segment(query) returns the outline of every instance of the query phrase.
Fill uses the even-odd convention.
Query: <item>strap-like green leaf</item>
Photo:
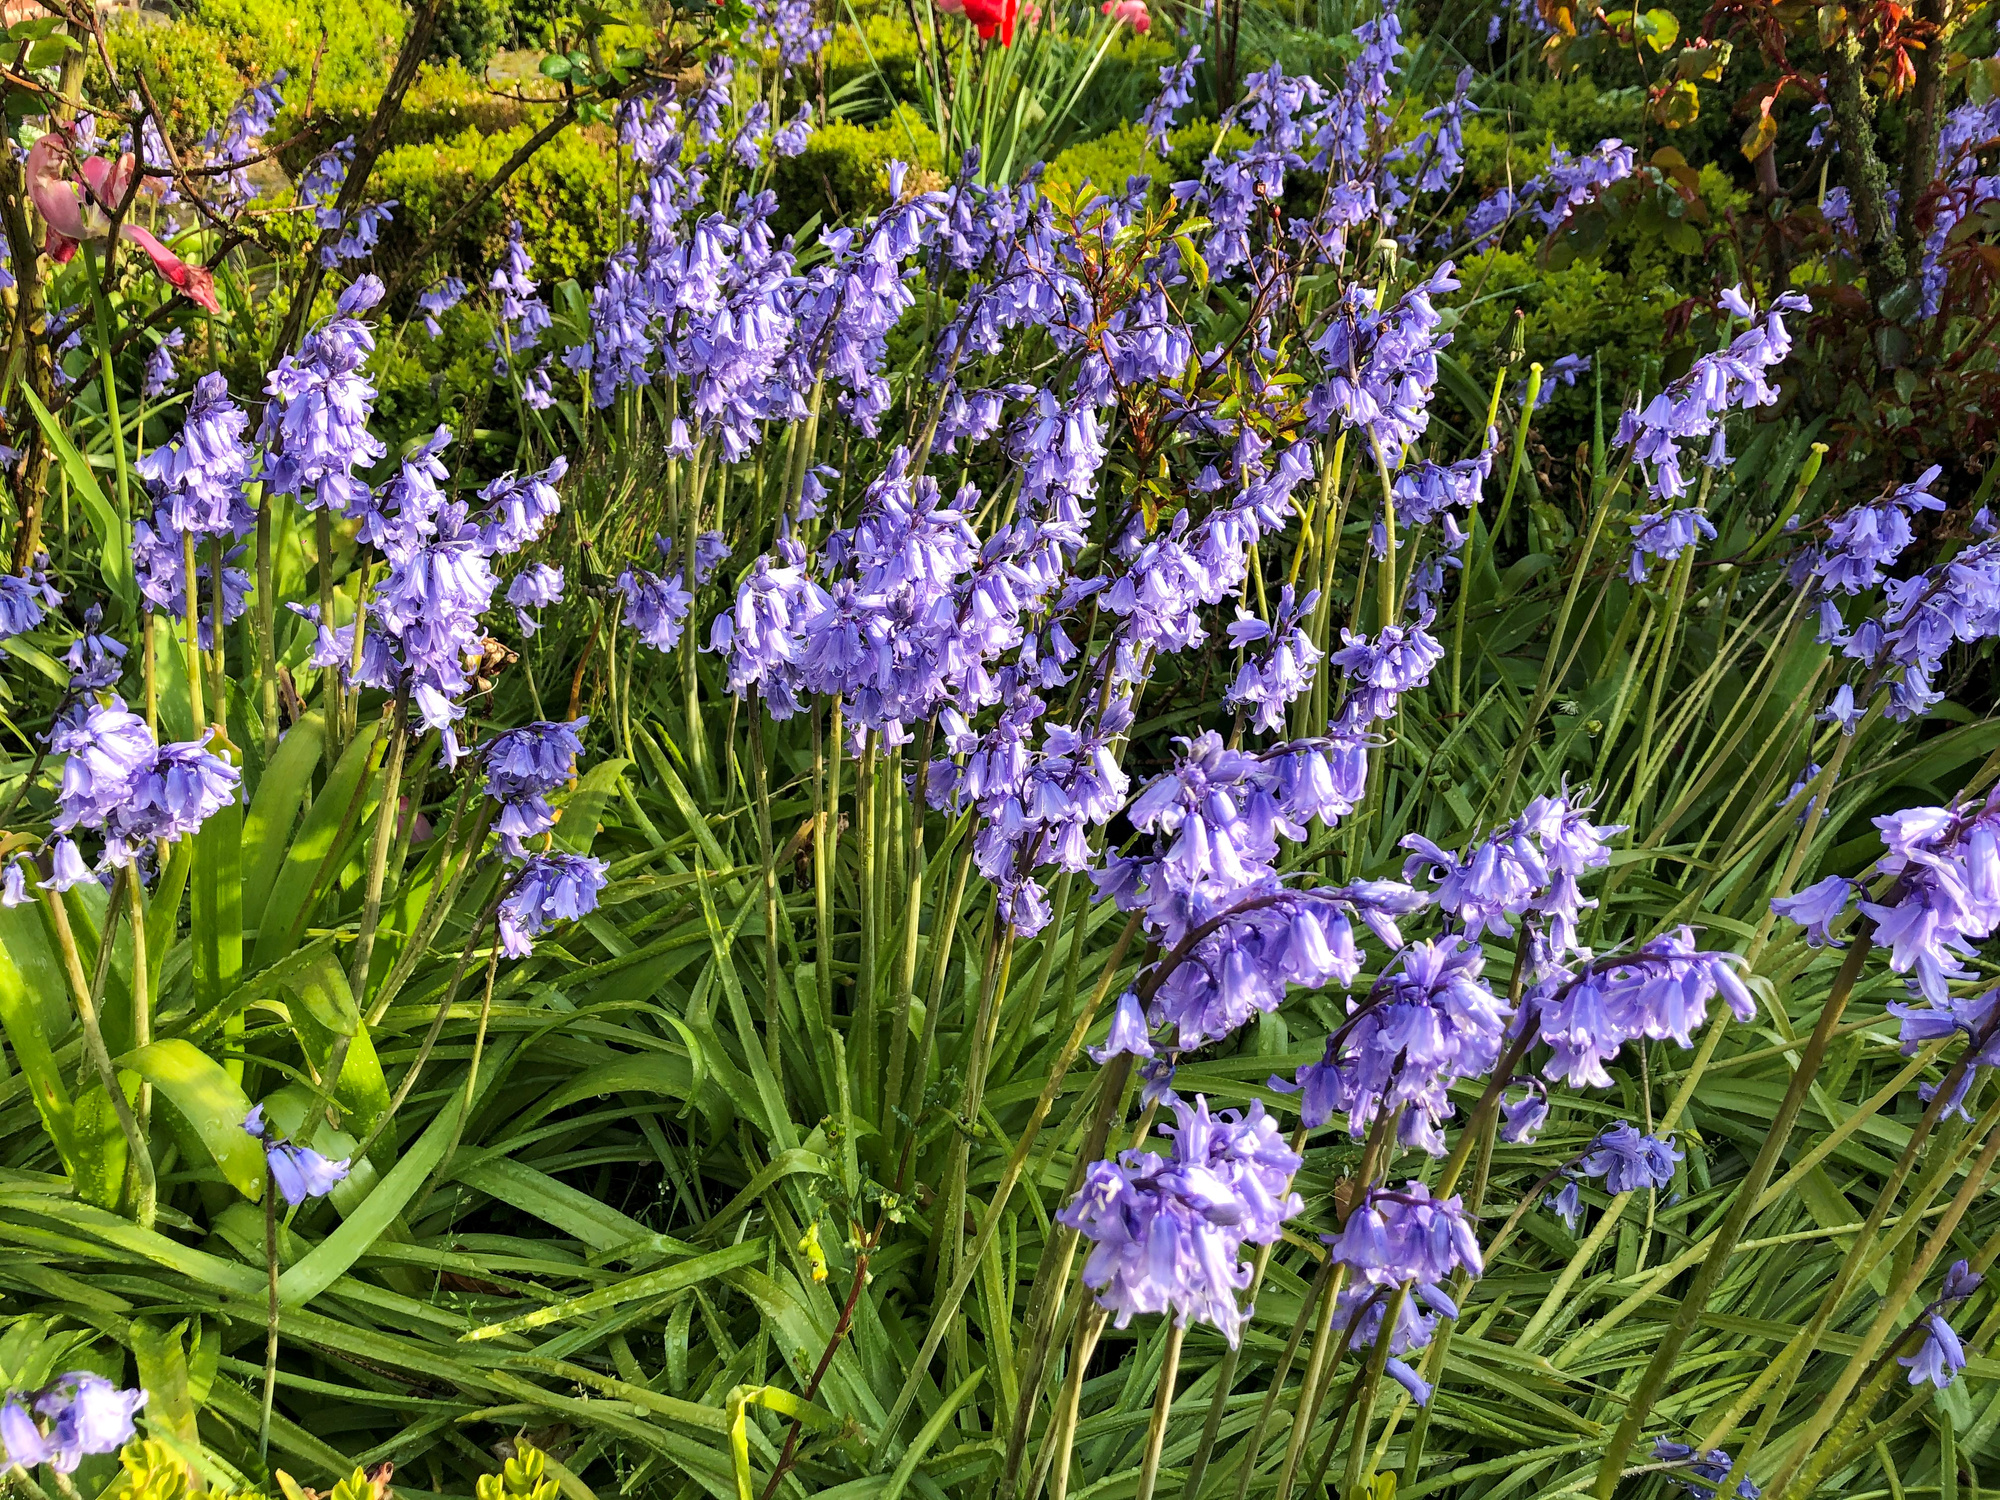
[[[266,1175],[264,1153],[259,1143],[241,1128],[252,1105],[237,1081],[220,1064],[185,1039],[171,1038],[155,1042],[117,1059],[118,1066],[146,1079],[181,1112],[230,1184],[251,1201],[261,1201]]]

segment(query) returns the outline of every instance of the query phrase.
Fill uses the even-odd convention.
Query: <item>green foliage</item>
[[[922,96],[918,85],[919,53],[916,32],[900,9],[869,9],[858,16],[859,27],[844,24],[837,27],[823,54],[827,94],[842,101],[842,108],[851,120],[863,121],[878,119],[899,101],[917,102]]]
[[[282,69],[290,72],[292,89],[302,91],[317,69],[317,88],[331,97],[372,82],[379,88],[387,58],[393,57],[406,25],[405,11],[393,0],[193,0],[182,15],[214,32],[232,55],[241,55],[248,71],[259,83]]]
[[[497,260],[510,220],[518,220],[541,277],[557,280],[577,276],[598,265],[617,243],[621,203],[617,162],[603,127],[571,127],[459,226],[440,253],[433,275],[454,267],[460,275],[474,275]],[[381,193],[401,205],[383,237],[383,256],[406,254],[429,242],[482,182],[489,178],[534,130],[523,123],[490,135],[469,127],[452,137],[398,146],[384,153],[374,177]]]
[[[1135,123],[1129,121],[1101,136],[1070,146],[1049,163],[1044,180],[1049,184],[1073,187],[1088,180],[1104,192],[1122,193],[1127,178],[1141,173],[1159,177],[1163,163],[1151,150],[1144,131]]]
[[[144,70],[176,141],[191,142],[219,125],[250,81],[260,75],[264,52],[253,40],[236,33],[221,32],[187,16],[159,17],[149,12],[122,12],[107,33],[108,48],[123,77]],[[110,105],[124,102],[100,95],[99,102]]]
[[[795,231],[816,212],[828,220],[860,217],[880,211],[889,201],[888,168],[893,161],[904,161],[913,169],[905,190],[941,182],[942,154],[936,135],[911,106],[901,104],[889,117],[868,126],[839,120],[814,132],[801,156],[777,161],[772,180],[781,204],[773,224],[787,232]],[[931,175],[928,184],[918,181],[926,171]]]
[[[119,1453],[120,1473],[100,1495],[99,1500],[185,1500],[192,1491],[186,1463],[166,1443],[150,1438],[130,1443]],[[245,1492],[239,1492],[231,1500],[250,1500]]]
[[[475,72],[484,68],[496,51],[512,40],[515,31],[509,0],[450,0],[440,17],[436,46],[437,55],[453,59]]]

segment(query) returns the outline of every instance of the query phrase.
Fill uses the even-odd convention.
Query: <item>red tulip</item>
[[[976,27],[982,40],[989,40],[998,32],[1003,46],[1012,46],[1017,5],[1017,0],[963,0],[963,13]]]

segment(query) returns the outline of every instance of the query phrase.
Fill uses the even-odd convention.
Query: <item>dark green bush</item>
[[[1121,192],[1130,176],[1144,174],[1159,180],[1165,163],[1150,150],[1145,133],[1135,122],[1127,122],[1103,135],[1070,146],[1049,162],[1044,178],[1046,185],[1075,187],[1087,180],[1105,193]]]
[[[434,55],[455,60],[474,73],[483,70],[496,51],[510,42],[515,32],[510,0],[449,0],[441,16]]]
[[[469,130],[492,136],[539,123],[547,114],[477,80],[456,58],[426,65],[406,95],[402,109],[390,127],[390,147],[456,140]],[[372,114],[380,89],[380,79],[315,99],[314,118],[320,125],[319,140],[333,141],[362,130]],[[272,133],[279,141],[294,138],[305,124],[302,95],[281,116]],[[321,147],[308,142],[285,153],[282,162],[295,178]]]

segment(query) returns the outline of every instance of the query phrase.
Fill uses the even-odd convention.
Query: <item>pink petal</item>
[[[123,237],[136,243],[147,255],[160,275],[179,291],[212,313],[220,312],[220,304],[215,292],[212,273],[206,268],[188,265],[161,243],[148,231],[137,225],[125,224],[120,231]]]

